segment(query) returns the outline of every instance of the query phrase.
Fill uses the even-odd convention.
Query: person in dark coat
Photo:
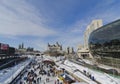
[[[41,77],[39,78],[40,80],[41,82]]]

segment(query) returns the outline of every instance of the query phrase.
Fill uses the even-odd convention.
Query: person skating
[[[37,78],[37,83],[39,84],[39,78]]]
[[[41,77],[39,78],[40,80],[41,82]]]
[[[54,84],[56,84],[56,79],[55,82]]]

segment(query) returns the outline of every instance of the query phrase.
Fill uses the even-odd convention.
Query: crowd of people
[[[41,62],[37,63],[36,61],[36,63],[32,63],[31,62],[30,67],[27,71],[26,74],[23,78],[23,79],[20,80],[20,84],[49,84],[51,78],[52,80],[52,77],[56,77],[56,74],[54,70],[53,66],[52,66],[49,64],[48,64]],[[55,84],[63,84],[61,83],[60,83],[58,79],[54,80],[55,82]]]
[[[94,76],[85,70],[83,70],[84,74],[92,80],[95,81],[95,80]]]

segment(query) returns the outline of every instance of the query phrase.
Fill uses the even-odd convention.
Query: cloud
[[[51,29],[46,26],[45,25],[46,21],[45,18],[42,17],[35,7],[27,3],[27,0],[1,0],[0,3],[0,12],[1,10],[0,17],[0,31],[1,29],[0,33],[1,35],[5,35],[20,36],[25,36],[23,35],[30,36],[47,36],[56,34],[56,31],[55,31]]]
[[[82,44],[83,37],[81,36],[77,36],[79,35],[73,36],[72,35],[69,37],[68,37],[63,38],[59,39],[65,41],[63,43],[64,47],[68,47],[68,46],[76,48],[79,44],[82,45],[83,43]]]
[[[117,5],[120,5],[120,4],[113,5],[114,1],[112,0],[113,1],[102,2],[96,5],[94,9],[93,7],[93,10],[88,11],[88,15],[87,13],[86,15],[83,19],[79,20],[79,19],[71,25],[67,27],[69,28],[66,29],[70,29],[66,32],[68,33],[63,35],[64,38],[61,38],[59,39],[60,41],[63,40],[65,45],[70,46],[74,46],[75,48],[78,44],[82,44],[84,43],[84,39],[83,36],[85,31],[87,27],[87,25],[88,25],[93,21],[91,20],[98,19],[102,19],[103,21],[103,25],[104,25],[111,22],[116,20],[119,19],[120,19],[120,14],[119,16],[120,11],[116,11],[117,7],[119,9],[120,7]]]
[[[78,33],[74,33],[70,31],[64,31],[63,33],[62,31],[60,35],[59,33],[59,35],[55,40],[54,38],[54,42],[51,44],[55,44],[53,43],[58,42],[63,45],[63,49],[66,49],[69,45],[69,47],[73,47],[76,48],[79,44],[82,45],[83,43],[83,33],[82,35]]]
[[[87,25],[88,25],[88,20],[87,22],[84,20],[77,20],[74,24],[70,25],[68,29],[71,29],[69,31],[72,33],[80,33],[78,34],[82,33],[82,35],[85,30]]]
[[[35,49],[40,50],[42,51],[47,50],[47,44],[46,40],[42,39],[36,39],[32,41],[31,40],[31,45],[35,47]]]
[[[118,0],[105,0],[107,1],[102,0],[100,4],[99,2],[96,6],[97,7],[94,7],[89,13],[88,12],[89,16],[88,18],[92,20],[95,19],[102,19],[104,24],[109,23],[118,19],[120,19],[120,14],[119,16],[120,11],[115,10],[118,9],[120,9],[120,5],[119,7],[120,3],[118,2],[116,1]]]
[[[68,46],[76,48],[79,44],[82,45],[83,45],[84,41],[84,37],[83,36],[87,26],[88,25],[90,24],[92,20],[97,19],[102,19],[104,24],[105,24],[120,18],[119,11],[117,11],[115,10],[118,5],[116,7],[115,5],[111,7],[111,4],[115,2],[103,2],[98,4],[97,4],[93,10],[88,11],[84,18],[78,19],[73,23],[68,25],[68,26],[65,27],[67,28],[63,28],[63,31],[58,31],[60,32],[56,34],[59,34],[57,38],[54,39],[53,43],[55,43],[57,41],[62,44],[64,48],[68,47]],[[40,41],[44,46],[43,47],[46,45],[48,44],[43,44],[44,43],[46,42],[42,42]],[[48,42],[50,41],[49,39]]]
[[[91,10],[87,12],[86,16],[82,19],[78,20],[73,24],[72,24],[70,28],[71,30],[69,31],[73,32],[77,32],[75,33],[80,32],[84,32],[88,24],[89,25],[92,21],[92,20],[97,19],[102,19],[103,21],[103,25],[104,25],[111,22],[116,20],[119,19],[120,19],[120,13],[119,15],[120,11],[115,10],[118,9],[120,9],[120,3],[117,3],[116,0],[112,0],[108,1],[110,0],[107,1],[101,0],[100,3],[94,5],[96,6]]]
[[[94,4],[94,8],[90,8],[93,9],[86,12],[84,11],[84,7],[87,7],[87,5],[82,7],[83,6],[78,6],[83,4],[84,3],[80,1],[82,3],[75,2],[71,0],[72,1],[55,1],[54,3],[50,1],[46,2],[43,0],[39,1],[35,0],[37,1],[37,5],[36,3],[29,3],[28,0],[0,0],[0,35],[11,39],[15,39],[16,43],[20,40],[20,42],[25,42],[29,45],[30,44],[41,50],[45,50],[48,42],[52,42],[54,43],[57,41],[61,43],[59,44],[63,44],[64,47],[71,46],[75,47],[80,44],[83,44],[84,37],[83,39],[84,32],[86,28],[90,23],[93,19],[103,19],[103,23],[108,23],[112,21],[120,18],[119,11],[116,10],[119,9],[120,9],[119,3],[115,4],[114,5],[114,0],[108,1],[101,0],[98,4]],[[85,5],[87,3],[85,2],[84,2]],[[24,37],[24,39],[22,38],[20,37]],[[30,37],[29,39],[28,41],[28,37]],[[83,7],[83,10],[79,10],[82,9]],[[65,3],[67,4],[62,4]]]

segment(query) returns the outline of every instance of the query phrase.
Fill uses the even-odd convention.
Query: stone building
[[[64,51],[62,49],[62,45],[60,45],[57,41],[56,44],[52,44],[52,45],[48,43],[47,48],[47,49],[44,53],[51,56],[55,56],[64,55]]]
[[[60,45],[57,41],[56,44],[50,45],[48,42],[47,50],[54,51],[61,51],[62,49],[62,45]]]
[[[66,50],[66,54],[74,54],[75,52],[73,47],[67,47]]]

